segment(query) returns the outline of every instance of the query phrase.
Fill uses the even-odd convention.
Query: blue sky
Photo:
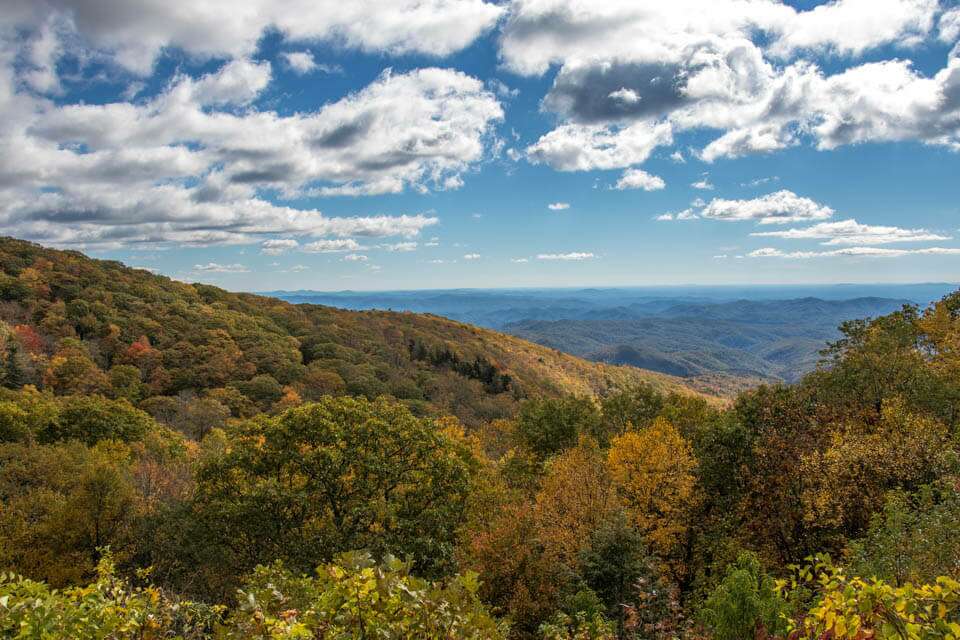
[[[832,3],[735,0],[661,2],[560,0],[437,0],[277,3],[254,0],[196,2],[176,8],[154,0],[84,2],[15,0],[0,22],[0,221],[6,233],[232,289],[397,289],[459,287],[960,281],[960,7],[935,0],[840,0]]]

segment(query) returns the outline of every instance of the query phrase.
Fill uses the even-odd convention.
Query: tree
[[[109,385],[108,379],[92,360],[84,348],[75,344],[69,343],[52,357],[46,370],[43,375],[43,383],[59,394],[86,393],[96,393],[107,389]]]
[[[210,525],[212,539],[230,552],[232,565],[223,569],[238,576],[258,563],[282,559],[297,570],[306,570],[332,558],[336,552],[365,547],[378,555],[391,551],[414,559],[416,568],[433,575],[451,567],[454,537],[463,515],[475,461],[467,448],[438,432],[431,421],[417,419],[404,407],[384,400],[372,401],[349,398],[327,398],[286,411],[275,417],[263,417],[228,427],[229,449],[202,462],[198,471],[196,507],[201,518]]]
[[[38,441],[45,443],[73,439],[92,445],[102,440],[118,440],[129,442],[140,439],[149,431],[156,428],[156,423],[147,413],[135,408],[125,399],[113,400],[97,395],[88,396],[70,396],[60,400],[60,410],[57,422],[49,424],[46,429],[37,434]]]
[[[583,397],[566,397],[557,399],[530,400],[522,405],[516,420],[515,434],[521,444],[542,458],[555,454],[576,445],[580,434],[596,438],[602,432],[602,422],[600,414],[595,404],[591,399]]]
[[[944,575],[960,580],[960,535],[960,494],[955,487],[946,484],[925,486],[913,494],[898,489],[888,494],[882,511],[875,514],[864,538],[850,542],[846,554],[851,570],[855,575],[873,576],[892,583],[898,587],[908,583],[918,584],[934,582],[938,576]]]
[[[655,562],[648,554],[643,537],[627,521],[623,514],[617,513],[605,521],[593,532],[579,553],[578,564],[578,573],[587,586],[597,595],[604,606],[606,619],[613,620],[618,638],[627,638],[628,625],[646,635],[663,619],[668,616],[666,599],[668,590],[661,582]]]
[[[613,435],[619,435],[631,428],[642,428],[648,426],[664,407],[664,397],[649,384],[641,384],[624,390],[619,391],[604,398],[602,402],[602,411],[604,420]]]
[[[0,570],[14,569],[33,578],[47,581],[57,587],[77,583],[90,577],[99,559],[101,547],[109,546],[123,554],[129,552],[134,524],[137,517],[130,452],[124,445],[106,442],[90,449],[77,441],[44,446],[15,444],[0,445],[0,499],[5,507],[0,513]]]
[[[687,518],[696,497],[694,493],[696,462],[690,447],[673,425],[659,417],[646,430],[628,432],[614,439],[609,452],[610,469],[636,526],[644,535],[652,550],[662,557],[677,560],[678,551],[686,542],[688,525]]]
[[[700,620],[710,631],[714,640],[742,640],[780,635],[787,630],[786,615],[789,610],[787,603],[780,597],[774,580],[764,572],[756,555],[751,553],[742,553],[735,564],[728,568],[726,575],[707,600],[700,612]]]
[[[196,440],[202,440],[211,429],[224,427],[231,414],[230,409],[213,398],[205,397],[191,399],[180,406],[175,422],[177,428],[187,436]]]
[[[539,533],[538,538],[548,558],[571,569],[576,569],[579,552],[594,531],[617,511],[620,505],[614,483],[606,464],[604,453],[592,439],[586,436],[581,438],[577,446],[566,451],[549,462],[546,473],[536,497],[535,516]]]

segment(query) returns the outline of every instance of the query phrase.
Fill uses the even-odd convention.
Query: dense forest
[[[760,386],[725,402],[697,394],[668,376],[587,362],[499,334],[431,316],[335,310],[185,284],[111,263],[4,239],[0,252],[0,636],[18,638],[480,638],[572,640],[960,638],[960,291],[924,309],[909,306],[874,320],[845,322],[819,367],[794,385]]]

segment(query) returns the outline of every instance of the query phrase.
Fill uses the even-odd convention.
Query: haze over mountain
[[[279,297],[293,302],[310,302],[352,309],[391,309],[435,314],[507,332],[552,348],[597,361],[631,365],[684,377],[705,378],[717,373],[734,378],[796,380],[816,366],[821,349],[839,336],[838,325],[847,320],[885,315],[907,304],[926,304],[951,292],[955,285],[930,283],[911,285],[850,285],[770,287],[692,287],[488,290],[454,290],[375,292],[272,292]]]

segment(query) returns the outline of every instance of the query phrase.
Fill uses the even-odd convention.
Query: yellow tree
[[[611,473],[637,527],[645,536],[652,549],[663,558],[674,557],[686,539],[688,514],[695,499],[695,477],[696,461],[689,444],[672,424],[662,418],[656,418],[650,426],[640,431],[627,432],[612,441],[608,457]]]
[[[578,553],[593,532],[620,508],[617,492],[602,451],[591,437],[581,437],[577,446],[568,450],[551,461],[536,498],[535,515],[545,553],[568,567],[576,566]]]

